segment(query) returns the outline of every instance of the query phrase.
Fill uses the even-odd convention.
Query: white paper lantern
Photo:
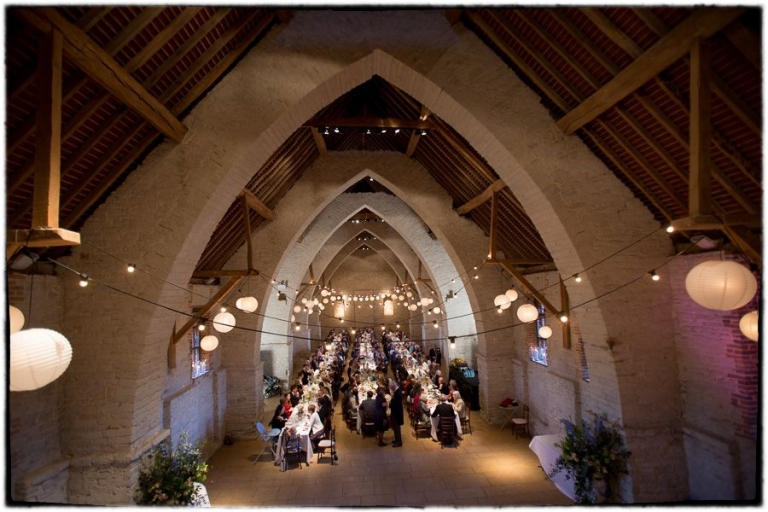
[[[322,299],[322,303],[324,304],[328,304],[329,303],[329,299],[326,297]]]
[[[744,266],[732,261],[706,261],[695,266],[688,274],[685,282],[686,290],[693,300],[705,308],[723,311],[733,310],[742,307],[751,301],[757,290],[757,283],[753,274]]]
[[[418,308],[417,304],[410,304],[408,307],[409,310],[412,311],[416,311]]]
[[[753,341],[757,342],[759,337],[759,316],[757,310],[746,314],[742,317],[739,323],[740,330],[744,336]]]
[[[290,321],[291,323],[295,322],[295,315],[291,315]]]
[[[505,310],[510,307],[512,303],[509,298],[506,294],[500,294],[495,297],[494,301],[494,305],[500,309]]]
[[[433,298],[429,298],[428,301],[428,305],[430,305],[434,303],[434,299]]]
[[[62,375],[69,365],[72,357],[72,348],[69,342],[61,333],[47,329],[35,328],[17,332],[10,337],[10,391],[25,391],[38,389],[52,382]]]
[[[236,323],[235,316],[228,312],[221,312],[214,317],[213,322],[213,326],[215,330],[222,333],[226,333],[231,331],[234,327]]]
[[[440,307],[437,307],[437,306],[433,308],[432,311],[435,314],[439,314],[441,311]]]
[[[320,311],[323,311],[325,308],[326,307],[322,304],[318,304],[317,306]]]
[[[254,312],[258,307],[258,302],[256,298],[251,296],[246,297],[242,297],[236,301],[236,307],[243,311],[250,312]]]
[[[11,305],[9,307],[10,333],[13,334],[20,331],[23,327],[25,322],[25,318],[21,310]]]
[[[413,297],[413,293],[409,291],[406,294],[407,297],[409,298]]]
[[[553,333],[551,327],[545,325],[541,327],[538,331],[539,336],[542,338],[547,339],[551,337]]]
[[[426,306],[429,305],[429,299],[425,297],[423,298],[421,298],[420,303],[422,306]]]
[[[327,297],[329,294],[328,290],[324,289],[322,289],[320,293],[322,297]]]
[[[301,302],[302,304],[306,304],[308,300],[306,297],[302,297]]]
[[[210,352],[216,349],[219,343],[219,341],[217,337],[213,335],[207,335],[200,340],[200,348],[206,351]]]
[[[518,293],[513,289],[508,289],[505,293],[510,302],[510,303],[515,301],[518,297]]]
[[[399,301],[403,301],[405,298],[405,296],[403,295],[399,295],[398,298]]]
[[[530,304],[524,304],[517,309],[517,315],[520,320],[525,323],[529,323],[534,321],[538,319],[539,313],[536,307]]]
[[[297,305],[295,307],[294,305],[293,311],[296,313],[300,313],[302,309],[301,306]]]

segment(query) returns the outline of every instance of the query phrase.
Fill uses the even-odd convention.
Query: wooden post
[[[563,348],[567,349],[571,349],[572,346],[571,341],[571,332],[570,327],[572,320],[570,316],[569,295],[568,297],[567,289],[563,282],[562,277],[559,277],[560,290],[561,294],[561,306],[562,310],[561,314],[567,316],[568,322],[562,323],[563,341]]]
[[[244,194],[241,197],[241,201],[244,217],[244,221],[245,233],[247,249],[247,267],[249,271],[253,268],[252,262],[253,260],[251,235],[250,212],[247,199]]]
[[[498,231],[497,224],[498,207],[497,192],[493,192],[491,200],[491,217],[490,221],[489,246],[488,260],[495,260],[496,258],[497,235]]]
[[[689,203],[689,217],[695,217],[699,215],[711,213],[711,199],[710,184],[711,168],[709,150],[711,136],[710,113],[710,53],[708,43],[697,38],[693,43],[691,49],[690,72],[690,160]]]

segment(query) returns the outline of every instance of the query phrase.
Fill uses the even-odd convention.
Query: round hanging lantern
[[[200,340],[200,348],[208,352],[210,352],[216,349],[219,343],[219,341],[217,337],[213,335],[207,335]]]
[[[758,330],[759,322],[759,316],[757,310],[746,314],[742,317],[739,323],[739,327],[743,335],[749,339],[756,342],[758,341],[759,334]]]
[[[429,299],[425,297],[420,300],[420,304],[423,306],[425,306],[429,305]]]
[[[291,315],[290,321],[291,323],[295,322],[295,315]]]
[[[547,339],[551,337],[553,332],[551,328],[551,327],[545,325],[541,327],[538,331],[539,336],[542,338]]]
[[[494,299],[494,305],[500,309],[503,310],[507,309],[511,306],[511,302],[509,298],[504,294],[499,294]]]
[[[530,304],[524,304],[517,309],[517,315],[520,320],[525,323],[529,323],[534,321],[538,319],[539,313],[536,307]]]
[[[250,312],[254,312],[258,307],[258,302],[256,298],[251,296],[247,296],[249,297],[245,297],[239,298],[236,302],[236,307],[243,311]]]
[[[322,299],[322,303],[324,304],[328,304],[329,303],[329,299],[326,297]]]
[[[19,331],[23,328],[25,322],[25,318],[21,310],[11,305],[9,308],[10,330],[10,333],[13,334]]]
[[[412,298],[413,297],[413,293],[409,291],[406,294],[406,295],[408,298]]]
[[[320,293],[322,297],[327,297],[329,294],[328,290],[324,289],[322,289]]]
[[[510,302],[514,302],[518,297],[518,293],[513,289],[508,289],[505,293]]]
[[[706,261],[695,266],[688,274],[685,282],[686,290],[692,299],[705,308],[724,311],[733,310],[742,307],[751,301],[757,290],[757,283],[753,274],[744,266],[732,261]]]
[[[433,308],[432,311],[435,314],[439,314],[441,311],[441,309],[437,306]]]
[[[228,312],[221,312],[214,317],[213,322],[213,326],[215,330],[222,333],[226,333],[231,331],[234,327],[236,323],[235,316]]]
[[[301,306],[297,305],[295,307],[294,305],[293,311],[296,313],[300,313],[302,309]]]
[[[38,389],[52,382],[62,375],[69,365],[72,357],[72,348],[69,342],[61,333],[47,329],[35,328],[17,332],[10,337],[10,391],[25,391]]]
[[[323,311],[325,308],[326,307],[322,304],[318,304],[317,306],[320,311]]]
[[[403,301],[405,298],[405,296],[403,295],[399,295],[398,298],[399,301]]]
[[[410,304],[408,307],[409,310],[412,311],[416,311],[418,308],[417,304]]]
[[[306,297],[302,297],[301,302],[302,304],[306,304],[308,300]]]

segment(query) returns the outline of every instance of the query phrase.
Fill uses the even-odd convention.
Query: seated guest
[[[286,399],[284,396],[280,398],[280,401],[276,408],[275,412],[271,421],[270,422],[270,426],[273,428],[282,429],[285,425],[287,419],[284,412],[285,410],[285,403]]]
[[[291,394],[286,392],[283,396],[284,399],[285,397],[284,408],[284,416],[286,419],[290,418],[292,410],[291,398]]]
[[[314,446],[316,446],[317,442],[324,436],[325,432],[323,424],[316,410],[315,404],[310,404],[308,407],[308,412],[310,416],[309,427],[310,440],[311,440]]]
[[[374,396],[373,392],[369,390],[366,395],[367,398],[360,403],[358,415],[358,433],[360,433],[360,426],[364,417],[368,415],[372,417],[374,416],[376,407],[375,401],[373,397]]]
[[[445,382],[443,377],[439,375],[437,382],[437,387],[440,393],[440,394],[445,396],[449,395],[450,391],[449,385]]]
[[[290,399],[292,408],[296,406],[300,403],[303,392],[302,388],[299,384],[294,384],[291,388]]]
[[[460,419],[466,419],[466,405],[461,396],[458,390],[454,390],[452,395],[453,397],[453,406]]]
[[[323,395],[318,399],[318,403],[319,407],[318,414],[320,418],[324,425],[325,425],[331,414],[331,401],[327,395]]]
[[[431,415],[433,417],[438,417],[436,416],[454,418],[455,416],[454,410],[452,406],[448,404],[445,396],[440,396],[438,400],[439,400],[439,404],[435,408]]]

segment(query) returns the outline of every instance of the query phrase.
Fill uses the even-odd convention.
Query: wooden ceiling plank
[[[112,7],[93,7],[88,10],[83,17],[78,20],[76,24],[85,32],[87,32],[92,28],[108,14]]]
[[[650,178],[654,180],[659,187],[675,202],[680,206],[685,208],[686,204],[676,193],[669,184],[667,180],[656,171],[654,167],[634,145],[610,123],[596,120],[597,125],[603,127],[610,135],[638,164]]]
[[[197,311],[197,317],[190,318],[183,326],[180,330],[176,331],[173,337],[173,344],[178,343],[179,340],[186,336],[187,332],[199,322],[199,319],[204,318],[211,314],[220,303],[226,300],[226,298],[239,284],[244,277],[234,277],[226,283],[222,285],[217,293],[203,306]]]
[[[514,52],[509,47],[501,38],[482,18],[475,10],[468,10],[467,15],[478,28],[482,32],[492,41],[494,45],[512,61],[542,92],[564,112],[568,112],[570,107],[549,85],[545,80],[541,77],[521,58]]]
[[[563,12],[557,9],[550,9],[546,12],[551,16],[567,31],[572,38],[579,42],[592,57],[596,60],[613,76],[617,75],[622,70],[600,50],[595,43],[592,42],[590,37],[586,36],[576,25],[567,18]]]
[[[571,134],[602,114],[624,98],[638,89],[687,53],[693,40],[697,38],[706,38],[716,33],[741,15],[745,9],[716,8],[696,11],[650,48],[636,59],[603,87],[561,118],[556,124],[565,134]]]
[[[263,202],[256,196],[247,189],[243,189],[242,194],[248,207],[252,209],[266,220],[273,221],[276,217],[275,213]]]
[[[61,117],[62,95],[63,35],[56,29],[46,33],[39,43],[38,74],[37,133],[34,163],[35,170],[32,209],[32,228],[41,227],[59,228],[61,160]]]
[[[712,89],[726,104],[731,110],[735,114],[756,134],[762,135],[762,121],[758,110],[751,108],[720,78],[716,74],[712,74],[711,79],[711,83]]]
[[[118,35],[110,40],[104,48],[106,52],[112,55],[134,38],[163,11],[163,7],[145,7],[134,19],[121,29]]]
[[[160,97],[163,102],[167,102],[193,77],[205,66],[209,63],[216,54],[223,48],[259,13],[260,9],[253,9],[246,15],[238,19],[236,24],[228,28],[222,35],[218,36],[210,47],[196,59],[192,65],[184,71],[180,77],[171,86],[166,89]]]
[[[493,192],[491,199],[491,211],[489,241],[489,246],[488,259],[491,260],[495,259],[497,250],[498,224],[498,202],[497,193]]]
[[[217,65],[204,76],[200,81],[196,83],[182,99],[172,107],[172,112],[178,115],[185,111],[187,107],[204,94],[204,92],[230,68],[237,59],[239,59],[255,40],[261,36],[268,29],[274,18],[268,16],[249,33],[242,41],[217,63]]]
[[[690,159],[689,170],[690,174],[689,187],[689,216],[706,215],[712,212],[711,198],[711,169],[709,149],[710,145],[710,117],[711,113],[710,104],[710,48],[707,42],[697,39],[692,43],[690,57],[690,101],[691,105],[690,120]]]
[[[30,247],[34,248],[43,247],[54,247],[75,246],[80,245],[81,239],[79,233],[60,228],[39,227],[34,229],[8,230],[6,240],[7,246],[20,247]]]
[[[723,31],[723,35],[730,41],[737,50],[739,50],[755,69],[762,70],[761,42],[759,37],[755,34],[741,22],[735,22],[730,25]]]
[[[610,39],[630,56],[635,59],[643,53],[642,48],[635,43],[631,38],[614,24],[610,20],[607,16],[598,9],[594,7],[582,8],[579,10],[585,15]]]
[[[319,132],[318,128],[314,126],[309,126],[317,149],[320,156],[327,156],[327,151],[325,143],[323,136]]]
[[[726,226],[722,227],[725,233],[749,259],[749,260],[758,265],[762,265],[762,242],[760,238],[755,236],[746,228],[739,226]]]
[[[187,130],[179,120],[115,61],[109,54],[99,47],[81,30],[69,22],[52,7],[36,9],[20,9],[21,17],[33,24],[42,24],[50,29],[52,27],[62,32],[64,39],[64,51],[69,60],[131,109],[137,112],[160,131],[176,142],[180,142]]]
[[[126,67],[131,73],[145,64],[163,47],[177,34],[179,30],[195,17],[202,9],[201,7],[185,7],[177,17],[176,17],[143,47],[129,62]]]
[[[249,270],[253,268],[253,254],[251,234],[252,233],[250,219],[250,211],[246,197],[244,194],[241,198],[245,235],[245,239],[247,247],[247,265]]]
[[[641,181],[637,178],[633,172],[626,167],[624,163],[598,136],[589,129],[585,129],[583,133],[600,149],[603,154],[611,160],[619,171],[623,173],[626,178],[634,184],[637,188],[659,211],[669,222],[675,217],[670,214],[667,208],[653,192]]]
[[[511,38],[529,54],[533,60],[555,79],[577,102],[583,100],[583,95],[573,83],[573,82],[565,77],[562,72],[553,65],[534,45],[529,43],[528,39],[518,35],[519,31],[515,28],[510,26],[507,20],[493,13],[491,14],[499,25],[503,29],[507,36]]]
[[[506,187],[506,185],[502,179],[498,179],[482,192],[456,209],[456,213],[459,215],[464,215],[478,207],[490,199],[499,191]]]
[[[556,38],[547,32],[533,17],[529,12],[524,9],[518,9],[514,13],[524,20],[527,25],[542,39],[546,41],[551,48],[588,83],[595,89],[599,89],[602,85],[595,78],[580,62],[573,58],[573,54],[567,50],[558,42]]]
[[[184,55],[198,44],[200,40],[208,34],[212,30],[231,12],[231,8],[218,8],[211,17],[196,30],[194,35],[185,41],[159,66],[155,70],[144,82],[144,86],[149,90],[152,89],[159,79],[167,73],[171,68],[175,66]]]

